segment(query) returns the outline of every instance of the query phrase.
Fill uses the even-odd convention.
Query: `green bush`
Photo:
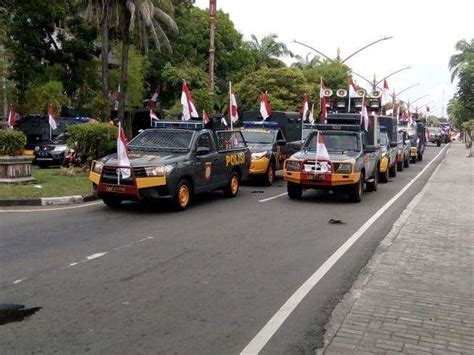
[[[84,124],[68,126],[68,138],[67,142],[70,147],[74,147],[77,153],[81,158],[82,162],[86,162],[88,163],[95,159],[97,159],[113,152],[116,150],[116,146],[117,128],[107,123],[86,123]]]
[[[471,120],[464,122],[461,126],[463,130],[471,132],[472,131],[474,131],[474,119],[471,119]]]
[[[19,154],[22,149],[23,149],[27,142],[26,136],[20,131],[12,130],[0,130],[0,156],[9,155],[14,155]]]

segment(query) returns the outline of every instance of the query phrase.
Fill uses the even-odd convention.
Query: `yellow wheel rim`
[[[179,203],[181,207],[185,207],[188,204],[190,195],[188,186],[183,184],[184,185],[180,186],[178,194],[179,199]]]
[[[232,194],[236,194],[238,190],[239,186],[239,182],[237,176],[233,176],[231,180],[231,190]]]

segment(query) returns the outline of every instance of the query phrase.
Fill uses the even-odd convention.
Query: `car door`
[[[198,136],[196,141],[195,156],[195,188],[196,192],[205,191],[211,189],[217,185],[219,181],[216,175],[216,166],[219,160],[219,155],[214,144],[211,136],[209,132],[203,132]]]
[[[286,141],[283,132],[280,130],[278,130],[276,135],[276,139],[274,144],[276,145],[276,151],[275,155],[276,165],[275,169],[279,170],[283,168],[283,164],[285,160],[289,157],[288,151],[289,147],[286,144],[282,146],[279,146],[278,143],[280,141]]]

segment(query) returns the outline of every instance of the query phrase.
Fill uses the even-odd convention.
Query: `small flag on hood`
[[[158,121],[159,119],[159,118],[156,114],[151,108],[150,111],[150,126],[153,126],[153,121]]]
[[[185,81],[183,81],[182,88],[181,103],[183,108],[182,109],[183,117],[182,115],[182,120],[187,121],[191,119],[192,118],[198,118],[199,116],[193,103],[192,100],[190,92],[187,86]]]
[[[203,122],[204,124],[208,124],[210,121],[210,119],[208,115],[204,110],[203,112]]]
[[[48,118],[49,124],[52,130],[55,130],[57,127],[56,120],[55,122],[54,115],[54,110],[51,104],[49,104],[48,109]]]
[[[262,93],[260,96],[260,112],[263,119],[264,120],[271,116],[272,113],[270,105],[266,93]]]
[[[120,184],[120,178],[127,178],[131,176],[131,167],[127,151],[127,141],[126,137],[119,121],[118,129],[117,146],[117,165],[121,168],[117,168],[118,184]]]
[[[319,131],[318,130],[316,140],[317,138],[316,153],[316,160],[325,160],[329,161],[330,159],[328,152],[323,139],[323,133]]]

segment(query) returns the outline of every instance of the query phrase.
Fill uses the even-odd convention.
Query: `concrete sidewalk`
[[[432,176],[424,188],[406,208],[352,287],[335,309],[327,326],[323,349],[316,350],[318,354],[371,353],[386,354],[396,353],[419,354],[474,354],[474,158],[466,158],[469,152],[461,143],[453,143],[449,149],[446,158]]]

